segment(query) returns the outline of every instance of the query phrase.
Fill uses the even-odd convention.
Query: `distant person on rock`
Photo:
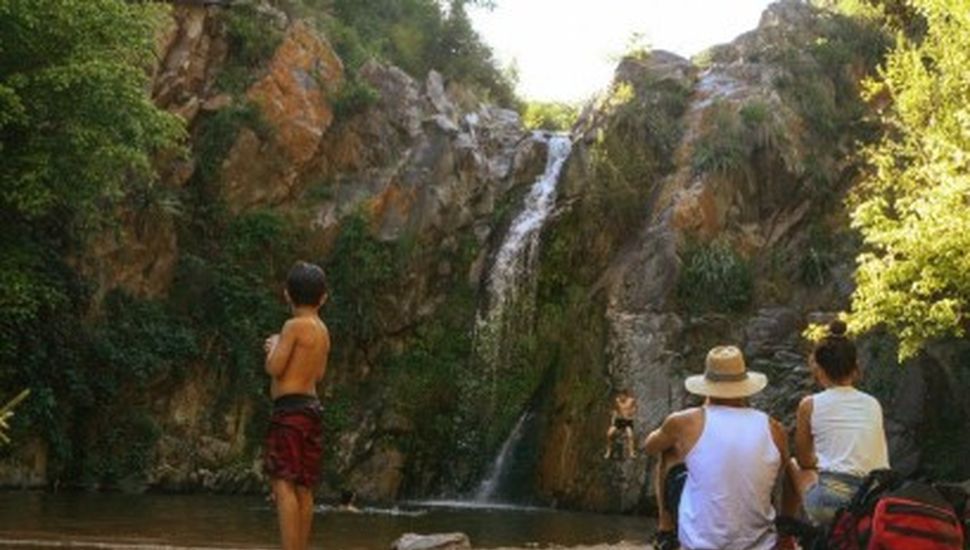
[[[866,476],[873,470],[889,468],[887,443],[884,430],[882,408],[874,397],[853,387],[860,377],[855,345],[846,335],[846,323],[834,320],[829,326],[827,335],[818,342],[809,358],[809,364],[816,382],[823,388],[822,392],[805,397],[798,406],[796,417],[795,456],[790,465],[797,490],[796,497],[786,504],[785,514],[794,517],[798,511],[798,500],[802,501],[807,516],[816,525],[829,526],[838,509],[848,504]]]
[[[618,434],[625,439],[625,444],[629,458],[635,458],[636,454],[635,449],[634,418],[637,408],[636,400],[627,389],[622,389],[615,398],[614,408],[611,416],[610,425],[607,432],[607,448],[604,458],[608,459],[612,457],[614,439]]]
[[[351,513],[361,513],[361,510],[356,505],[356,492],[350,489],[341,491],[340,503],[336,511]]]
[[[265,369],[271,378],[270,394],[273,400],[273,408],[264,450],[264,470],[271,483],[278,514],[283,550],[305,550],[309,544],[313,514],[313,492],[320,479],[322,446],[321,406],[316,393],[316,386],[322,379],[326,370],[330,343],[329,331],[319,316],[319,310],[328,297],[324,271],[318,266],[298,261],[290,270],[286,282],[285,297],[292,310],[292,316],[283,326],[282,331],[267,338],[264,345],[266,353]]]
[[[779,542],[774,525],[775,511],[772,498],[776,485],[788,459],[787,437],[781,425],[766,414],[749,406],[748,398],[762,390],[768,382],[764,374],[747,371],[741,351],[733,346],[714,347],[707,355],[704,374],[688,377],[685,382],[686,391],[706,398],[705,405],[669,414],[659,428],[649,434],[645,443],[646,453],[660,457],[655,475],[655,485],[660,513],[656,546],[660,550],[676,549],[773,550]]]

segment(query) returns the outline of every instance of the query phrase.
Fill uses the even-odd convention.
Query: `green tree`
[[[891,100],[881,114],[887,132],[879,142],[865,149],[863,155],[871,170],[859,190],[860,200],[853,213],[853,225],[863,234],[865,249],[858,259],[852,321],[855,330],[864,331],[882,324],[900,339],[900,356],[911,356],[928,340],[949,335],[964,336],[970,303],[970,111],[970,0],[913,0],[912,4],[927,21],[927,32],[918,43],[902,33],[878,78],[866,83],[866,96],[875,101]]]
[[[181,120],[155,107],[149,96],[149,68],[155,60],[155,37],[167,9],[163,4],[106,0],[0,0],[0,213],[0,388],[30,387],[34,397],[23,406],[23,419],[50,442],[55,461],[72,453],[67,435],[73,405],[103,397],[107,378],[102,362],[87,370],[84,363],[97,352],[90,347],[91,334],[83,321],[88,313],[88,289],[68,260],[83,251],[84,238],[94,229],[107,227],[121,200],[132,194],[158,196],[144,191],[155,186],[152,162],[157,152],[174,147],[183,133]]]
[[[466,9],[473,6],[489,8],[495,4],[487,0],[429,0],[302,0],[308,12],[314,15],[328,15],[328,32],[351,74],[369,58],[376,57],[396,65],[420,80],[432,69],[439,70],[446,78],[454,79],[487,95],[489,100],[511,107],[517,106],[513,81],[498,68],[492,52],[473,28]]]
[[[103,211],[101,200],[118,196],[133,178],[151,176],[151,153],[172,143],[182,132],[177,118],[155,108],[145,91],[149,82],[146,69],[153,60],[155,30],[163,11],[155,4],[128,3],[121,0],[0,0],[0,117],[0,146],[4,160],[0,167],[0,204],[5,216],[31,222],[52,215],[70,215],[66,222],[82,222]]]
[[[577,105],[558,102],[545,102],[533,101],[526,104],[523,120],[527,128],[554,131],[569,131],[578,118],[579,110]]]

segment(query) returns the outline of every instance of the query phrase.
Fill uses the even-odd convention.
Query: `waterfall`
[[[534,303],[536,251],[538,247],[541,230],[555,203],[558,179],[562,168],[570,153],[572,144],[568,135],[556,135],[546,138],[537,133],[536,138],[545,140],[549,146],[545,172],[536,180],[524,202],[523,210],[512,222],[503,242],[497,253],[488,278],[488,305],[484,312],[479,312],[476,324],[476,344],[480,355],[491,368],[495,368],[501,358],[501,344],[508,320],[507,316],[510,306],[517,304],[528,308]]]
[[[498,490],[503,473],[505,472],[513,451],[522,438],[524,432],[523,427],[531,413],[526,412],[521,415],[516,424],[512,432],[503,444],[495,460],[490,467],[487,476],[480,484],[474,497],[475,502],[490,502],[494,500]]]
[[[487,287],[488,299],[486,307],[478,313],[476,323],[476,349],[492,376],[492,395],[496,395],[497,371],[504,361],[503,344],[519,331],[527,328],[516,322],[529,322],[535,304],[537,252],[542,228],[554,206],[560,172],[571,151],[572,144],[569,135],[545,136],[537,133],[534,138],[544,140],[548,147],[545,170],[536,180],[525,199],[522,211],[514,218],[496,255],[489,275]],[[532,415],[528,410],[521,415],[512,431],[503,444],[486,477],[480,484],[474,498],[476,502],[492,502],[501,497],[503,482],[519,475],[513,472],[517,448],[521,442]]]

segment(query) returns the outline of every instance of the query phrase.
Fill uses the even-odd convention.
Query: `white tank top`
[[[837,472],[863,477],[874,469],[889,468],[887,444],[883,426],[883,414],[879,402],[873,397],[852,387],[834,387],[813,395],[812,400],[813,407],[810,424],[819,471]]]
[[[688,475],[680,503],[678,536],[684,548],[692,550],[708,549],[731,550],[769,550],[775,548],[776,536],[773,523],[775,512],[772,503],[772,493],[781,465],[781,456],[773,440],[768,415],[753,409],[709,405],[705,407],[705,421],[702,435],[685,459]]]

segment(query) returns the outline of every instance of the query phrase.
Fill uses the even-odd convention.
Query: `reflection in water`
[[[275,513],[269,504],[259,497],[195,495],[132,495],[80,493],[0,492],[0,546],[11,546],[13,541],[97,541],[115,544],[235,547],[249,548],[272,547],[277,544]],[[467,534],[477,548],[524,545],[528,543],[571,545],[646,540],[650,525],[646,518],[571,513],[532,508],[488,508],[456,509],[445,503],[413,503],[389,509],[365,508],[361,514],[341,513],[325,506],[320,507],[314,522],[314,547],[329,550],[385,549],[402,534],[408,532],[427,533],[461,531]]]

